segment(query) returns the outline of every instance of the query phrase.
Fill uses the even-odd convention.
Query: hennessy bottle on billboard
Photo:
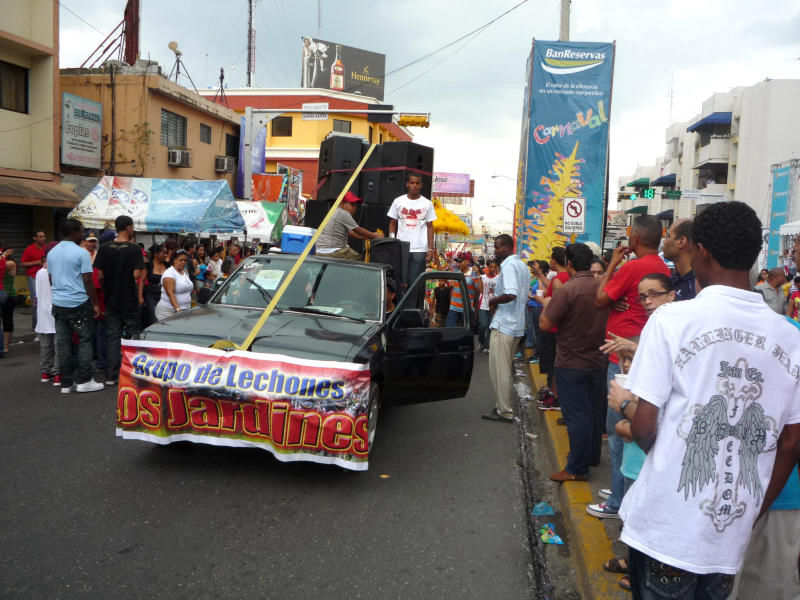
[[[341,45],[336,45],[336,58],[331,68],[330,77],[330,84],[329,88],[332,90],[342,91],[344,88],[344,74],[345,72],[343,64],[340,57],[341,53]]]

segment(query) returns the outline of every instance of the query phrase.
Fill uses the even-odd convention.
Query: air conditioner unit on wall
[[[233,172],[235,165],[233,157],[224,156],[215,156],[215,172]]]
[[[175,167],[191,167],[191,153],[189,150],[173,149],[168,149],[168,165]]]

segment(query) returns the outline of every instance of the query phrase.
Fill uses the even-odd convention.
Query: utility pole
[[[569,41],[570,12],[571,0],[561,0],[561,11],[559,41]]]
[[[254,0],[248,0],[249,9],[248,18],[248,42],[247,53],[248,57],[247,64],[247,87],[252,87],[252,81],[255,70],[255,32],[253,28],[253,8]]]

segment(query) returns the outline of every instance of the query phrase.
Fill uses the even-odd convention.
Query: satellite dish
[[[177,50],[178,46],[177,42],[173,41],[172,41],[168,43],[168,48],[174,52]]]

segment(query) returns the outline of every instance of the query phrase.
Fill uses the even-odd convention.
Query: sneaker
[[[68,394],[72,392],[75,386],[73,385],[71,386],[61,386],[61,390],[60,390],[62,394]]]
[[[101,390],[105,387],[102,383],[94,381],[92,378],[88,381],[83,383],[77,384],[76,389],[77,392],[92,392]]]
[[[116,386],[117,384],[117,380],[113,379],[106,379],[104,383],[105,386]]]
[[[538,357],[534,356],[532,356],[528,359],[528,363],[531,364],[539,364],[539,360]]]
[[[490,349],[488,348],[484,348],[482,351],[483,353],[488,355],[490,353]]]
[[[618,512],[608,508],[605,502],[597,504],[589,504],[586,508],[586,512],[591,515],[599,518],[620,519]]]
[[[44,383],[46,383],[50,381],[51,379],[51,375],[48,373],[43,373],[45,372],[41,373],[41,377],[40,381]]]
[[[601,499],[608,499],[612,494],[612,490],[607,488],[606,488],[599,490],[598,495]]]
[[[61,376],[59,375],[55,375],[52,382],[53,386],[61,386]]]
[[[537,401],[541,401],[542,400],[549,394],[550,394],[550,390],[546,386],[542,386],[537,392],[535,397]]]
[[[33,342],[36,343],[40,341],[39,335],[37,334],[34,338]]]

